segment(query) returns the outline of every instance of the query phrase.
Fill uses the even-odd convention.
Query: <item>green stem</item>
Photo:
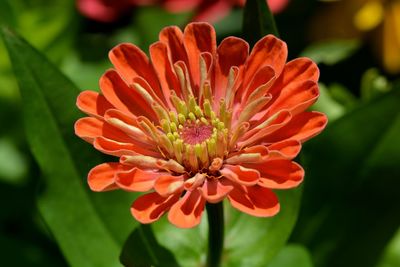
[[[222,201],[218,203],[214,204],[207,203],[206,209],[207,207],[207,212],[209,227],[208,248],[207,263],[207,267],[219,267],[221,262],[221,258],[223,249],[224,239],[224,226],[223,205]]]

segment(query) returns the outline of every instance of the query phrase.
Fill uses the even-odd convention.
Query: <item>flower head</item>
[[[217,46],[214,28],[206,23],[191,23],[182,31],[177,27],[167,27],[162,30],[158,41],[150,46],[150,59],[137,47],[131,44],[121,44],[112,49],[109,55],[114,68],[106,72],[100,79],[101,94],[84,90],[77,99],[77,106],[89,116],[78,120],[75,125],[76,134],[102,152],[119,158],[119,162],[104,163],[93,168],[88,175],[88,182],[91,189],[97,191],[120,189],[128,191],[149,192],[141,196],[132,204],[131,213],[141,223],[151,223],[167,212],[169,221],[178,227],[192,227],[199,224],[206,202],[217,203],[227,198],[233,207],[248,214],[261,217],[273,216],[280,210],[279,202],[272,189],[286,189],[295,187],[303,181],[304,171],[300,165],[292,161],[300,151],[301,143],[320,133],[326,125],[327,120],[324,114],[305,110],[317,100],[319,94],[317,82],[319,74],[317,66],[308,58],[299,58],[287,63],[287,48],[284,42],[271,35],[266,36],[256,43],[250,54],[248,44],[240,38],[228,37]]]

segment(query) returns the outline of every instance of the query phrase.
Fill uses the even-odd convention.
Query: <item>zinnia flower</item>
[[[139,192],[149,192],[136,199],[131,206],[131,214],[142,223],[152,223],[168,212],[168,221],[179,227],[194,227],[199,223],[206,203],[217,203],[227,198],[233,207],[252,216],[267,217],[277,214],[280,208],[274,189],[289,189],[297,186],[303,181],[304,171],[300,165],[292,161],[300,151],[301,143],[320,133],[328,121],[324,114],[306,110],[319,96],[317,81],[319,74],[317,66],[308,58],[299,58],[287,63],[287,48],[284,42],[271,35],[266,36],[256,43],[250,54],[248,42],[236,37],[228,37],[217,46],[214,28],[206,23],[190,23],[183,32],[177,27],[166,27],[160,32],[159,41],[150,46],[150,59],[138,47],[128,43],[121,44],[112,49],[109,55],[115,69],[108,70],[100,79],[101,93],[86,90],[78,96],[77,107],[90,116],[78,120],[75,125],[76,134],[93,145],[99,151],[119,158],[119,162],[104,163],[93,168],[88,175],[89,186],[94,191],[104,191],[118,189]]]
[[[160,5],[170,12],[175,13],[194,11],[193,21],[204,21],[215,22],[227,15],[233,6],[244,6],[246,0],[120,0],[116,1],[112,0],[77,0],[77,8],[83,15],[91,19],[106,23],[115,21],[120,17],[127,14],[136,6]],[[277,13],[281,12],[286,6],[290,0],[267,0],[272,12]]]

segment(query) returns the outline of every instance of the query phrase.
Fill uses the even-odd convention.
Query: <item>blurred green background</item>
[[[353,266],[400,267],[400,112],[400,58],[400,1],[353,0],[333,1],[291,0],[286,8],[275,16],[280,36],[288,45],[290,59],[300,56],[309,56],[318,63],[321,71],[320,86],[321,96],[314,108],[327,113],[331,123],[323,134],[306,145],[300,159],[306,170],[306,175],[298,221],[286,247],[267,266],[299,266],[297,262],[303,262],[305,266]],[[42,52],[70,79],[81,89],[98,90],[98,80],[102,73],[111,66],[107,58],[108,51],[119,42],[133,42],[145,50],[151,43],[157,40],[159,30],[168,25],[186,25],[194,12],[170,13],[158,6],[136,7],[112,22],[101,22],[87,18],[78,12],[73,0],[0,0],[0,23],[14,29],[38,50]],[[69,266],[38,211],[36,199],[43,185],[40,170],[30,151],[25,138],[19,91],[4,44],[0,42],[0,187],[1,204],[0,225],[1,266]],[[214,23],[219,40],[230,35],[241,36],[242,9],[236,7],[226,16]]]

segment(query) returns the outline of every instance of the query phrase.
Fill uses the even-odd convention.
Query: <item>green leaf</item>
[[[307,245],[313,256],[316,266],[344,266],[360,266],[367,267],[375,265],[387,243],[396,231],[400,222],[400,199],[397,192],[400,187],[400,180],[398,174],[398,164],[400,160],[400,140],[398,136],[400,129],[400,84],[396,85],[391,93],[385,95],[365,105],[331,124],[321,135],[305,145],[304,150],[305,166],[312,166],[306,176],[302,209],[296,229],[293,240]]]
[[[302,267],[313,267],[311,257],[307,249],[300,245],[294,244],[290,244],[286,246],[285,246],[271,262],[268,266],[269,267],[287,267],[291,266]]]
[[[319,82],[319,87],[320,95],[318,100],[313,106],[313,110],[317,110],[324,113],[328,116],[330,122],[334,121],[335,120],[344,115],[346,111],[345,107],[334,100],[331,95],[328,88],[323,84]]]
[[[386,248],[382,258],[380,262],[377,266],[378,267],[396,267],[400,266],[400,253],[399,255],[400,247],[400,228],[389,244]]]
[[[318,64],[323,63],[327,65],[333,65],[338,63],[343,60],[347,59],[349,57],[354,54],[360,46],[360,41],[351,39],[352,40],[333,40],[325,41],[313,44],[306,48],[301,54],[301,56],[308,57],[310,58]]]
[[[383,94],[391,90],[391,85],[388,81],[386,77],[385,77],[380,74],[378,69],[372,68],[366,71],[362,77],[361,82],[361,98],[365,101],[369,101],[374,98]]]
[[[89,169],[102,160],[99,155],[92,150],[89,145],[81,141],[74,135],[73,124],[81,115],[75,107],[76,96],[80,91],[39,53],[27,43],[8,29],[3,29],[3,35],[20,89],[22,97],[26,135],[31,149],[42,171],[44,180],[43,187],[38,197],[39,210],[54,235],[64,254],[71,266],[118,266],[119,245],[128,235],[134,226],[134,222],[129,213],[129,205],[133,196],[125,193],[120,194],[114,192],[107,194],[89,195],[86,191],[87,186],[83,183]]]
[[[174,255],[168,250],[159,244],[156,239],[149,225],[141,225],[135,229],[129,237],[124,246],[120,258],[122,264],[127,267],[152,267],[150,266],[159,267],[179,267],[179,265],[176,261]]]
[[[273,34],[278,37],[279,35],[275,22],[274,18],[265,0],[253,0],[251,1],[246,1],[246,4],[244,8],[243,19],[243,35],[245,40],[249,42],[250,45],[254,45],[259,39],[268,34]]]
[[[16,22],[13,9],[12,8],[9,1],[7,0],[3,0],[1,1],[0,2],[0,25],[16,26]]]

